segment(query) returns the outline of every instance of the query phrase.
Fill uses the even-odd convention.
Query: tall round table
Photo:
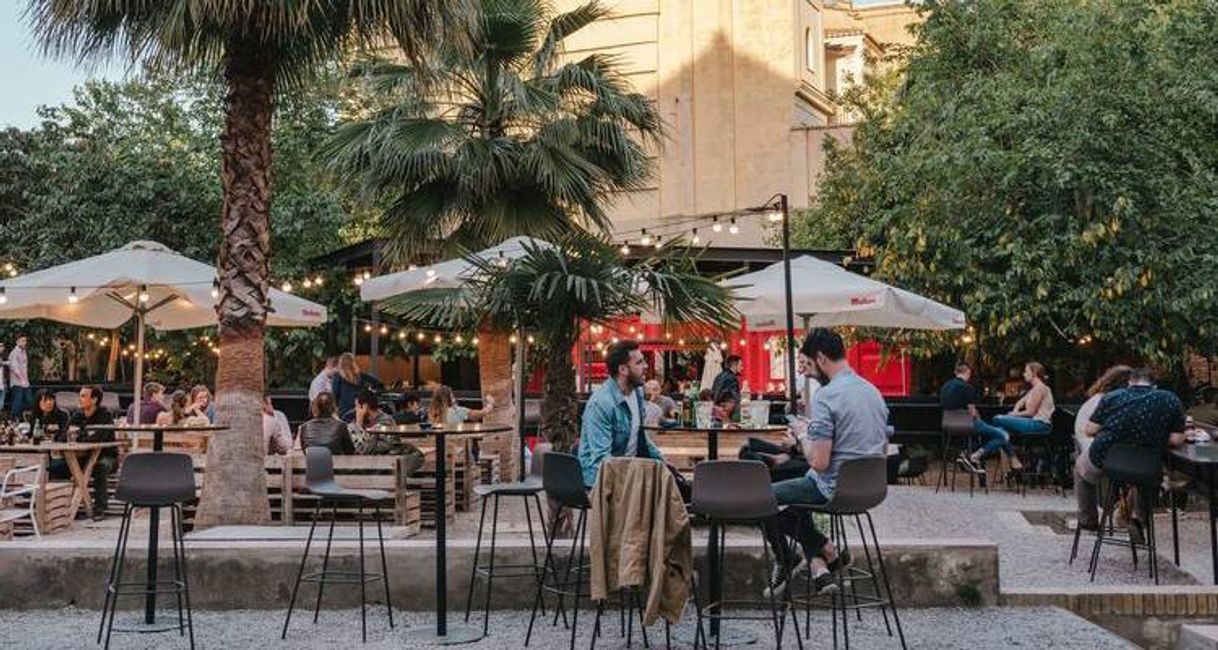
[[[659,433],[661,440],[664,433],[698,434],[705,436],[707,444],[707,460],[718,460],[719,434],[725,432],[740,436],[761,435],[770,435],[784,431],[789,427],[778,425],[765,425],[763,426],[744,426],[733,428],[685,426],[666,427],[660,426],[644,426],[645,430],[652,433]],[[712,604],[722,602],[723,581],[718,572],[720,552],[719,541],[719,524],[712,522],[710,526],[707,553],[710,570],[709,580]],[[710,637],[717,639],[718,645],[745,645],[755,643],[758,639],[757,635],[746,630],[722,629],[719,618],[713,618],[710,622]]]
[[[145,598],[145,611],[142,623],[144,627],[135,630],[144,632],[163,631],[159,628],[153,629],[156,619],[156,601],[157,565],[159,545],[159,508],[154,507],[149,509],[149,538],[147,556],[148,557],[146,578],[147,594]],[[185,426],[179,425],[132,425],[116,424],[112,425],[88,425],[87,430],[122,432],[130,434],[153,434],[153,452],[163,451],[164,433],[203,433],[224,431],[228,430],[229,426],[215,425]],[[176,622],[163,629],[172,629],[178,627]]]
[[[380,426],[368,429],[368,433],[380,435],[390,435],[414,439],[435,438],[436,458],[435,462],[436,560],[435,574],[436,626],[434,631],[427,628],[418,628],[407,635],[418,641],[441,645],[454,645],[474,642],[482,639],[482,627],[462,624],[449,626],[447,619],[447,603],[446,510],[447,506],[445,485],[447,472],[446,442],[451,436],[461,439],[480,438],[484,435],[514,431],[510,426],[469,423],[465,424],[424,428],[418,425]]]

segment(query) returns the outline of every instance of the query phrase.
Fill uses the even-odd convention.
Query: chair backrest
[[[1158,449],[1131,445],[1117,444],[1109,449],[1104,462],[1104,475],[1111,480],[1139,486],[1157,486],[1162,482],[1163,470],[1162,456]]]
[[[123,462],[115,493],[117,499],[135,505],[164,505],[188,501],[195,497],[195,478],[192,458],[188,455],[164,452],[130,453]]]
[[[885,500],[887,492],[887,475],[888,459],[884,456],[871,456],[845,460],[839,468],[833,498],[825,507],[826,511],[836,512],[848,514],[865,512],[877,506]]]
[[[14,467],[6,471],[4,475],[3,481],[0,485],[0,499],[9,496],[10,486],[28,486],[37,489],[41,484],[42,464],[38,464],[19,467]]]
[[[548,496],[564,507],[577,508],[589,508],[590,504],[584,484],[582,470],[578,459],[573,455],[550,451],[546,455],[542,472],[544,490]]]
[[[329,448],[317,446],[305,448],[306,464],[306,487],[310,488],[334,484],[334,467],[332,453]]]
[[[973,433],[974,420],[971,414],[966,410],[955,409],[942,411],[941,428],[944,433],[949,436],[967,436]]]
[[[552,452],[552,445],[549,443],[537,443],[532,450],[532,455],[530,473],[532,477],[542,478],[546,455]]]
[[[691,511],[703,516],[726,521],[748,521],[761,519],[778,513],[778,507],[772,487],[768,468],[762,462],[741,460],[702,461],[695,466],[692,493]]]

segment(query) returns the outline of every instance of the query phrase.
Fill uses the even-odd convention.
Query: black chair
[[[936,494],[945,485],[954,493],[958,468],[957,457],[961,454],[971,454],[976,448],[976,436],[974,428],[974,419],[968,410],[944,410],[941,419],[941,429],[942,433],[941,444],[942,453],[940,475],[936,487]],[[969,480],[970,496],[973,496],[977,475],[969,471]],[[988,480],[982,477],[981,486],[988,495]],[[949,468],[951,473],[950,484],[948,480]],[[982,469],[986,468],[983,460]]]
[[[699,462],[695,468],[690,512],[706,520],[719,524],[719,566],[708,567],[709,571],[723,574],[726,551],[725,528],[728,524],[757,526],[761,535],[766,567],[770,567],[770,551],[763,529],[765,522],[780,512],[771,484],[769,471],[765,464],[757,461],[723,460]],[[802,650],[803,646],[794,609],[788,595],[784,595],[780,606],[771,592],[766,601],[737,599],[707,602],[698,608],[698,634],[694,641],[702,640],[702,647],[706,647],[707,643],[701,631],[703,617],[712,621],[739,620],[772,621],[775,633],[776,647],[781,649],[787,614],[790,614],[798,647]],[[768,608],[769,616],[724,615],[725,607],[744,610]],[[716,649],[721,638],[716,637]]]
[[[1109,450],[1105,458],[1103,473],[1108,492],[1106,496],[1094,544],[1089,569],[1092,582],[1097,571],[1102,546],[1107,545],[1126,547],[1131,550],[1135,570],[1138,562],[1137,550],[1141,548],[1147,551],[1150,567],[1150,576],[1157,586],[1159,579],[1156,536],[1153,513],[1163,479],[1162,455],[1157,449],[1130,445],[1114,445]],[[1115,538],[1115,509],[1121,493],[1136,487],[1138,500],[1142,506],[1138,509],[1145,527],[1145,541],[1136,543],[1132,538],[1127,540]]]
[[[1016,441],[1022,452],[1024,463],[1024,469],[1011,475],[1018,481],[1017,486],[1022,496],[1026,496],[1028,485],[1035,484],[1040,486],[1052,484],[1061,490],[1061,494],[1065,496],[1065,480],[1058,475],[1056,459],[1069,455],[1075,444],[1073,435],[1074,429],[1074,412],[1063,408],[1056,408],[1051,416],[1050,431],[1046,434],[1022,434]]]
[[[544,570],[539,561],[530,506],[530,499],[535,503],[538,523],[542,530],[544,539],[548,542],[540,494],[543,490],[543,472],[545,457],[550,451],[551,445],[543,443],[537,445],[533,453],[530,474],[524,481],[475,486],[474,492],[482,498],[481,516],[467,597],[465,620],[469,621],[476,582],[480,576],[485,578],[484,621],[483,634],[488,634],[490,605],[493,582],[496,577],[507,578],[531,578],[536,584],[541,582]],[[533,560],[532,564],[495,566],[495,554],[501,497],[519,497],[524,505]],[[480,554],[488,502],[494,500],[489,565],[480,564]]]
[[[335,481],[332,453],[327,447],[310,447],[305,450],[306,458],[306,490],[317,498],[313,519],[292,592],[290,603],[281,634],[281,639],[285,639],[301,582],[315,582],[318,586],[313,622],[317,623],[325,584],[359,584],[361,600],[361,629],[363,641],[367,639],[366,584],[380,580],[383,584],[390,629],[394,626],[383,534],[380,515],[380,503],[393,500],[393,495],[385,491],[348,489],[341,486]],[[358,572],[329,570],[331,543],[340,505],[358,505],[359,549],[359,568]],[[304,571],[321,511],[327,503],[331,508],[330,525],[321,572],[305,575]],[[376,520],[382,567],[379,574],[365,572],[364,521],[367,506],[372,506]]]
[[[128,455],[124,462],[119,477],[115,495],[117,500],[125,503],[116,549],[112,561],[97,641],[101,643],[104,630],[105,648],[109,648],[118,596],[145,596],[149,594],[147,581],[122,582],[123,567],[133,513],[136,508],[168,508],[171,513],[174,576],[169,580],[158,580],[151,591],[155,594],[172,593],[176,596],[179,635],[189,634],[190,648],[194,649],[194,642],[185,550],[182,528],[182,504],[195,498],[195,486],[193,465],[190,456],[182,454],[154,452]]]
[[[902,648],[907,648],[890,582],[870,512],[884,501],[887,493],[886,472],[886,457],[877,456],[852,459],[844,462],[840,467],[833,498],[824,505],[794,504],[788,506],[828,515],[830,520],[830,538],[841,553],[850,552],[846,521],[853,517],[867,564],[865,569],[855,564],[837,573],[837,593],[830,594],[833,617],[834,647],[837,643],[837,616],[840,611],[845,648],[849,648],[849,611],[854,610],[860,621],[863,609],[880,608],[889,637],[893,634],[894,623]],[[808,571],[805,597],[796,601],[805,607],[805,631],[810,631],[810,610],[821,605],[811,591],[813,575]],[[870,583],[870,593],[858,593],[859,582]],[[866,530],[862,522],[865,516],[867,523]]]
[[[578,459],[573,455],[549,451],[545,457],[542,473],[543,488],[549,498],[560,506],[577,514],[575,531],[565,567],[560,575],[554,555],[554,543],[562,517],[555,517],[549,533],[546,537],[546,551],[542,566],[542,580],[538,582],[537,589],[524,646],[529,645],[533,628],[539,608],[542,604],[546,593],[551,593],[557,596],[554,625],[561,614],[566,621],[565,600],[567,596],[574,596],[571,623],[571,650],[575,647],[580,599],[584,594],[584,575],[588,569],[585,559],[585,543],[588,515],[591,505],[583,480],[582,469]]]

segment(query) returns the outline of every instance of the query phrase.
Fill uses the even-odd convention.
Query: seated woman
[[[724,426],[729,426],[733,425],[733,418],[737,405],[735,394],[728,390],[721,390],[714,400],[714,405],[712,411],[712,423]]]
[[[199,420],[205,420],[210,424],[214,419],[214,407],[212,403],[210,390],[205,385],[199,384],[193,387],[190,391],[188,400],[189,406],[187,410],[187,415]]]
[[[157,414],[155,423],[159,426],[172,426],[182,424],[184,420],[188,417],[187,412],[189,407],[188,400],[188,395],[185,391],[178,390],[173,393],[170,399],[170,409]]]
[[[985,444],[968,458],[974,466],[979,466],[987,456],[999,452],[1008,460],[1011,471],[1019,472],[1024,467],[1015,453],[1011,441],[1011,435],[1033,436],[1048,435],[1051,429],[1051,418],[1056,406],[1051,390],[1045,382],[1046,373],[1042,364],[1032,361],[1024,365],[1023,378],[1031,386],[1009,414],[994,416],[992,424],[979,420],[975,423],[975,429],[982,437]]]
[[[1078,455],[1082,456],[1088,453],[1093,436],[1087,434],[1086,427],[1104,395],[1114,390],[1126,387],[1132,372],[1132,367],[1125,365],[1115,365],[1106,370],[1086,391],[1088,398],[1079,408],[1074,424],[1074,431]]]
[[[335,455],[346,455],[355,453],[354,445],[347,424],[335,418],[335,405],[333,396],[329,393],[322,393],[311,404],[312,419],[301,424],[298,430],[298,436],[302,450],[315,446],[326,447]]]
[[[57,442],[66,442],[69,416],[64,410],[58,408],[54,392],[48,389],[40,389],[37,393],[35,399],[35,405],[31,426],[41,426],[45,436]]]
[[[428,410],[428,419],[434,425],[455,425],[467,422],[481,422],[494,406],[494,401],[492,396],[488,394],[483,399],[484,408],[480,409],[470,409],[456,403],[452,388],[441,384],[434,392]]]

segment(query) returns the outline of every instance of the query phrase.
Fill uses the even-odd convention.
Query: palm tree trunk
[[[231,430],[215,435],[208,447],[206,476],[195,524],[200,527],[228,524],[263,524],[270,520],[264,471],[261,404],[265,382],[264,336],[268,288],[271,146],[274,82],[274,62],[254,39],[244,40],[238,35],[227,44],[225,74],[228,89],[225,130],[222,139],[222,177],[224,193],[219,260],[220,301],[218,307],[220,353],[216,377],[216,420]]]
[[[481,390],[484,397],[488,395],[492,396],[496,406],[486,418],[487,423],[515,427],[517,423],[513,368],[513,362],[511,353],[510,334],[506,331],[486,329],[479,333],[478,359]],[[505,453],[501,455],[503,462],[500,468],[501,476],[517,476],[516,464],[519,441],[517,435],[504,434],[508,439],[509,446]]]
[[[575,370],[572,358],[572,349],[576,342],[574,337],[560,337],[550,345],[547,354],[544,396],[541,407],[541,429],[543,437],[552,444],[556,450],[566,452],[573,447],[578,436],[578,406],[575,389]]]

